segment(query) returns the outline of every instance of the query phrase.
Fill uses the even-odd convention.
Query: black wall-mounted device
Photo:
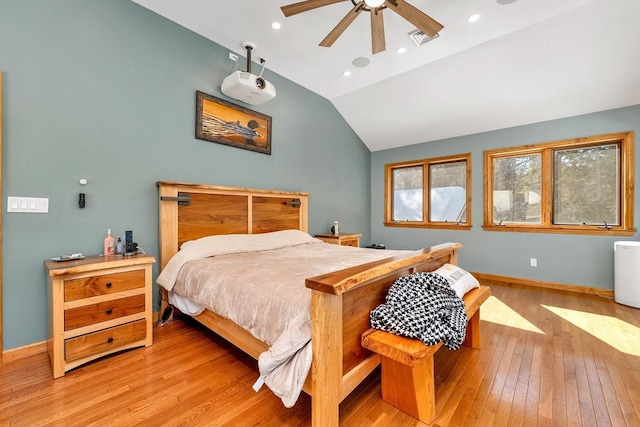
[[[85,193],[79,193],[79,208],[85,208]]]

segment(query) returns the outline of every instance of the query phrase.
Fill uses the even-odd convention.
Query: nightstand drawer
[[[67,331],[121,317],[145,311],[145,294],[140,294],[129,297],[117,299],[70,309],[64,310],[64,330]]]
[[[342,233],[337,235],[335,234],[316,234],[315,237],[327,243],[340,245],[345,246],[359,247],[361,234],[351,233]]]
[[[359,247],[359,237],[355,237],[353,238],[343,238],[340,243],[342,246],[346,246]]]
[[[145,274],[144,270],[136,270],[134,271],[101,275],[84,278],[65,281],[64,292],[64,301],[70,301],[132,289],[145,287]]]
[[[65,341],[65,358],[67,362],[83,358],[84,357],[109,351],[127,344],[146,339],[146,323],[145,319],[133,322],[66,340]]]

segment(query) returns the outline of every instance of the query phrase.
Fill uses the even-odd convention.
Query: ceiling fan
[[[369,11],[371,18],[372,52],[374,54],[384,51],[386,47],[385,42],[383,15],[383,10],[388,9],[392,10],[430,37],[434,37],[444,26],[404,0],[350,0],[354,6],[350,11],[318,45],[325,47],[330,47],[362,11]],[[308,0],[280,7],[286,17],[287,17],[328,5],[341,2],[347,0]]]

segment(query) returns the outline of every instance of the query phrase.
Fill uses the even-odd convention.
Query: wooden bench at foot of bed
[[[387,402],[427,424],[432,423],[436,415],[434,375],[434,356],[437,350],[443,346],[442,342],[436,345],[428,346],[418,340],[393,334],[375,329],[370,329],[361,336],[362,347],[381,355],[382,399]],[[480,349],[480,306],[491,294],[490,288],[485,285],[467,292],[463,298],[469,320],[463,345],[476,349]]]

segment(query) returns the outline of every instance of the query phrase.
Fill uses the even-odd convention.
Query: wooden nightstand
[[[336,244],[346,246],[350,246],[359,247],[360,245],[359,241],[361,234],[341,233],[337,235],[333,234],[316,234],[315,237],[327,243]]]
[[[118,351],[140,346],[149,346],[153,344],[152,325],[152,265],[155,261],[154,256],[136,255],[131,257],[115,256],[93,256],[78,260],[59,262],[48,260],[43,261],[48,272],[47,294],[48,328],[47,346],[53,369],[54,379],[63,376],[65,372],[90,361]]]

